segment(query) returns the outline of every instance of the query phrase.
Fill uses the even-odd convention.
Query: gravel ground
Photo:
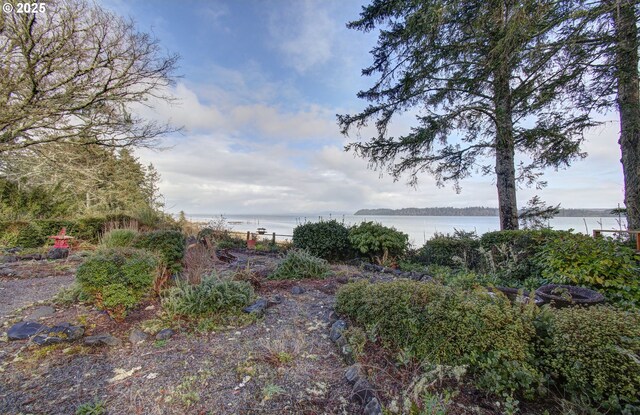
[[[350,399],[351,388],[342,377],[347,364],[342,361],[328,335],[335,290],[346,278],[338,276],[332,280],[295,283],[307,291],[297,296],[290,292],[290,284],[272,284],[265,282],[260,289],[260,295],[266,298],[281,296],[282,302],[267,309],[264,317],[244,327],[223,327],[201,334],[185,329],[164,343],[151,340],[135,346],[128,342],[128,333],[161,309],[156,305],[131,314],[122,324],[116,325],[103,313],[91,308],[77,305],[58,310],[46,323],[51,324],[66,321],[84,323],[87,335],[107,331],[122,341],[122,346],[95,348],[85,346],[80,342],[43,347],[17,342],[0,342],[0,414],[73,414],[81,404],[101,401],[111,414],[358,414],[360,410]],[[72,283],[73,276],[3,281],[2,302],[11,295],[26,290],[29,301],[51,297],[60,287]],[[272,268],[277,260],[273,257],[252,258],[239,254],[240,263],[263,269]],[[3,310],[18,307],[23,303],[14,302],[9,306],[3,303]]]
[[[12,317],[13,311],[27,306],[35,302],[48,301],[62,289],[68,287],[73,283],[75,270],[77,264],[64,261],[28,261],[24,263],[1,264],[0,269],[0,326]]]

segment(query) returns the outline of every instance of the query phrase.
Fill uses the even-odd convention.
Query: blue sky
[[[367,162],[343,151],[343,146],[351,140],[340,135],[335,118],[335,113],[354,113],[366,105],[356,98],[356,93],[374,81],[360,76],[361,69],[370,63],[369,51],[376,43],[376,33],[365,34],[346,29],[345,23],[356,18],[364,2],[331,0],[201,1],[102,0],[103,5],[119,14],[133,18],[141,31],[153,33],[167,51],[180,54],[179,79],[170,92],[179,100],[172,106],[161,104],[144,115],[184,126],[184,132],[163,138],[164,151],[138,150],[137,155],[145,162],[152,162],[163,176],[160,186],[168,211],[195,213],[309,213],[320,212],[351,213],[359,208],[498,205],[493,177],[477,175],[462,182],[462,192],[458,194],[450,187],[438,188],[428,175],[420,176],[418,188],[406,187],[406,180],[395,181],[367,168]],[[521,206],[536,193],[549,203],[561,203],[563,207],[614,207],[623,200],[621,167],[619,161],[617,113],[603,117],[608,123],[587,133],[585,149],[591,156],[560,172],[549,171],[544,177],[549,186],[542,190],[520,189],[518,197]],[[395,132],[410,128],[410,118],[403,118],[393,125]]]

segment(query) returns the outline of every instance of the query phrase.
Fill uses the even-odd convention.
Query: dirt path
[[[25,263],[3,264],[0,268],[0,326],[11,317],[15,310],[29,305],[35,302],[49,300],[63,288],[69,287],[73,283],[76,264],[62,261],[56,262],[40,261],[34,262],[30,261]]]
[[[179,333],[166,342],[149,341],[137,346],[129,345],[125,333],[117,334],[124,344],[114,348],[93,348],[64,345],[44,354],[41,347],[23,351],[21,362],[9,363],[5,371],[0,373],[0,414],[73,414],[80,404],[101,400],[111,414],[352,414],[360,410],[349,400],[350,388],[343,378],[345,366],[327,335],[334,298],[331,292],[336,282],[321,286],[313,282],[298,284],[307,291],[295,296],[286,286],[263,287],[261,294],[266,297],[280,295],[282,302],[267,309],[264,318],[246,327],[225,329],[205,334]],[[0,343],[0,357],[9,362],[17,352],[18,342]],[[131,375],[121,380],[112,380],[120,371],[133,371]],[[258,258],[253,264],[269,262]]]

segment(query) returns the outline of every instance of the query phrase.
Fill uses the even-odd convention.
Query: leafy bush
[[[352,250],[349,240],[349,230],[341,223],[334,220],[311,223],[307,223],[297,226],[293,232],[293,245],[295,248],[307,250],[311,255],[331,261],[339,260],[348,258],[351,254]]]
[[[604,238],[592,238],[586,235],[566,233],[548,240],[540,250],[535,259],[543,277],[551,283],[578,285],[602,291],[608,299],[624,305],[631,306],[640,304],[640,257],[633,249]]]
[[[358,250],[359,252],[368,256],[373,260],[381,264],[385,265],[390,261],[392,261],[401,256],[406,252],[409,246],[408,241],[408,235],[399,231],[392,227],[386,227],[380,224],[371,222],[364,222],[351,228],[349,232],[349,240],[354,248]]]
[[[416,258],[420,263],[427,265],[438,265],[452,267],[463,267],[469,269],[477,268],[480,261],[480,254],[478,250],[480,243],[475,233],[456,230],[453,235],[436,233],[417,253]]]
[[[160,258],[162,266],[166,267],[168,271],[172,273],[179,272],[182,268],[181,262],[184,256],[185,250],[185,239],[181,232],[172,230],[160,230],[139,234],[134,244],[135,247],[149,250],[157,254]]]
[[[251,304],[255,297],[254,291],[251,285],[245,282],[237,281],[221,281],[211,276],[202,280],[201,284],[193,285],[186,283],[180,283],[169,291],[167,296],[162,301],[163,307],[170,315],[193,316],[201,316],[209,314],[231,313],[238,312],[243,308]]]
[[[100,244],[101,246],[106,248],[127,247],[131,247],[138,236],[138,232],[132,229],[115,229],[105,234],[102,238]]]
[[[535,305],[512,305],[505,296],[490,297],[486,292],[456,290],[434,283],[403,281],[373,284],[363,281],[345,285],[337,294],[336,311],[348,316],[356,323],[364,327],[370,338],[376,338],[387,349],[431,364],[460,365],[468,364],[478,380],[479,386],[506,397],[517,391],[532,397],[541,381],[541,375],[533,365],[533,349]]]
[[[246,248],[247,244],[245,239],[228,236],[216,242],[216,247],[219,249],[239,249]]]
[[[331,271],[326,260],[316,257],[303,250],[294,249],[289,251],[283,260],[269,277],[271,279],[275,279],[279,280],[286,279],[301,279],[310,278],[319,279],[327,277]]]
[[[636,312],[627,312],[604,306],[598,306],[587,308],[573,307],[554,310],[549,308],[539,317],[540,348],[541,367],[562,390],[580,404],[586,403],[608,412],[636,413],[631,409],[640,410],[640,324],[640,314]]]
[[[41,228],[35,223],[29,223],[20,229],[17,235],[16,241],[17,245],[26,248],[37,248],[43,246],[47,240],[47,236],[43,232]]]
[[[97,305],[104,308],[117,319],[123,318],[127,310],[139,303],[144,296],[151,292],[156,274],[158,262],[154,255],[146,251],[130,248],[111,248],[97,251],[78,267],[76,278],[83,291],[92,297]]]

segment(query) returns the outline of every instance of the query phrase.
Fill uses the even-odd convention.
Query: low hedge
[[[286,256],[278,265],[269,278],[278,280],[291,279],[295,280],[302,279],[320,279],[325,278],[330,275],[331,270],[327,261],[323,259],[318,258],[303,250],[294,249],[287,252]]]

